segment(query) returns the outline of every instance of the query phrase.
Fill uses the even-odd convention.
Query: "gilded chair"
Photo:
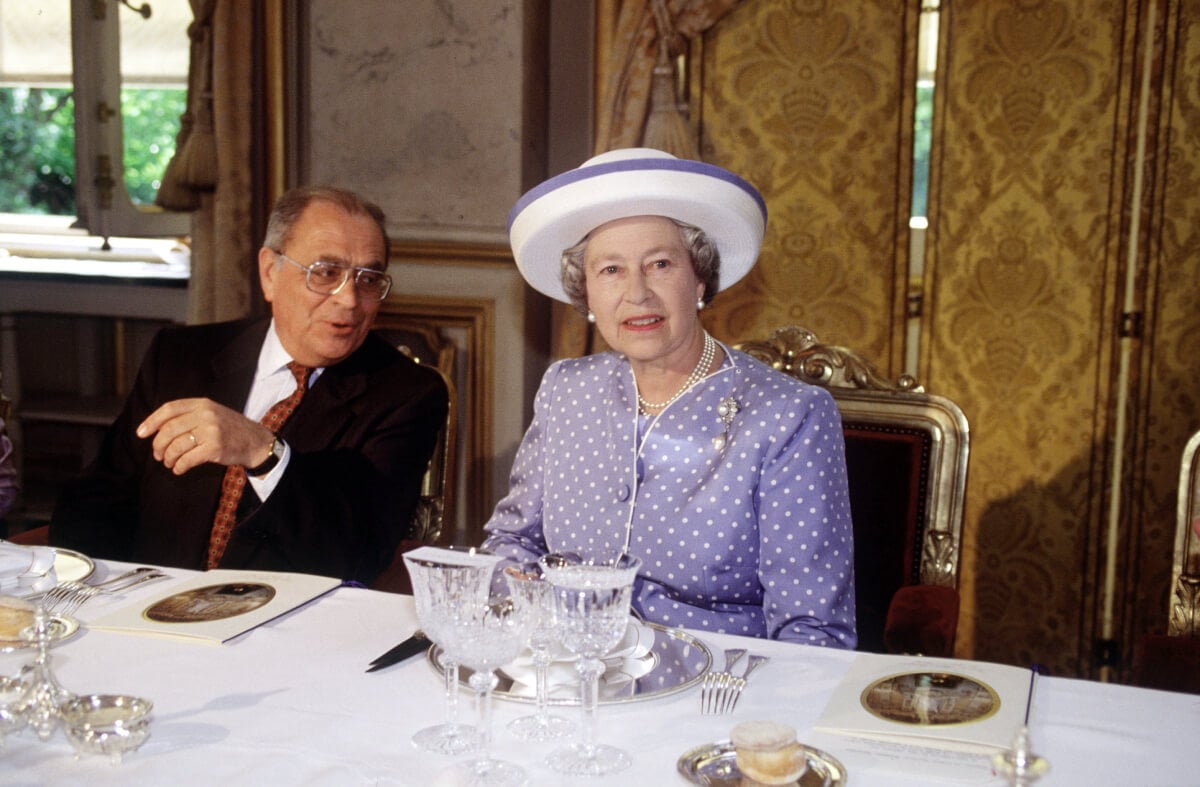
[[[1146,687],[1200,694],[1200,431],[1188,440],[1182,454],[1177,503],[1176,532],[1171,583],[1167,612],[1167,634],[1152,633],[1142,637],[1135,652],[1133,675],[1134,683]]]
[[[851,507],[854,527],[856,610],[860,650],[945,656],[953,655],[959,605],[957,588],[963,511],[969,452],[968,420],[952,400],[928,393],[908,374],[894,381],[882,377],[871,363],[849,348],[822,344],[813,333],[796,325],[778,329],[767,339],[741,342],[736,347],[792,377],[829,389],[842,414]]]
[[[437,542],[441,536],[446,522],[453,522],[458,412],[454,373],[456,361],[456,348],[452,341],[444,338],[430,325],[380,314],[374,329],[412,359],[423,365],[431,366],[441,374],[449,392],[449,404],[446,422],[441,431],[422,482],[421,494],[412,520],[410,537],[400,543],[388,568],[370,584],[373,589],[411,594],[411,584],[401,554],[418,546]]]

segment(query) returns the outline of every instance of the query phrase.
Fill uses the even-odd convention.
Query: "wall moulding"
[[[445,543],[474,544],[481,539],[480,526],[490,512],[492,488],[489,473],[484,471],[492,454],[494,383],[492,364],[495,340],[495,304],[490,299],[422,296],[395,294],[385,300],[376,319],[375,329],[382,332],[425,328],[456,347],[452,378],[455,384],[459,417],[457,444],[454,457],[455,479],[453,522],[447,522],[440,540]]]

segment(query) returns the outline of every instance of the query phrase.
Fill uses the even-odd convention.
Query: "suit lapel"
[[[366,392],[369,351],[365,343],[347,359],[336,365],[326,368],[281,431],[290,443],[301,449],[322,447],[332,443],[334,436],[342,432],[346,423],[356,418],[356,401]]]
[[[252,324],[213,356],[210,366],[212,376],[211,399],[239,412],[244,409],[253,381],[263,340],[269,323],[261,321]]]

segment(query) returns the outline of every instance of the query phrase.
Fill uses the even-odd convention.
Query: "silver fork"
[[[118,593],[143,583],[165,578],[166,574],[156,569],[145,568],[133,571],[96,585],[77,583],[78,587],[70,588],[66,593],[60,594],[50,603],[44,601],[43,605],[49,613],[64,615],[72,613],[88,600],[98,595]]]
[[[39,599],[43,607],[48,611],[72,597],[78,592],[90,587],[107,586],[118,584],[136,576],[157,571],[157,569],[149,567],[139,567],[108,580],[95,586],[87,585],[84,581],[70,580],[59,583],[55,587],[48,591],[30,596],[30,600]]]
[[[40,599],[36,596],[30,596],[41,601],[47,612],[76,595],[81,590],[88,588],[104,587],[124,582],[134,577],[157,571],[149,566],[140,566],[134,569],[95,585],[88,584],[77,579],[69,579],[65,582],[61,582],[40,595]]]
[[[725,665],[723,670],[719,672],[710,672],[706,674],[702,683],[701,696],[702,714],[715,714],[719,705],[719,700],[725,689],[734,679],[732,669],[747,652],[745,649],[729,649],[724,652],[725,660]]]
[[[746,669],[742,676],[733,678],[728,688],[724,693],[724,701],[718,713],[726,714],[733,712],[750,675],[758,668],[769,661],[769,657],[758,655],[750,655]]]

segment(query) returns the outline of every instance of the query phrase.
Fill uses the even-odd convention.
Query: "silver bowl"
[[[119,764],[124,754],[137,749],[149,736],[149,715],[153,705],[149,700],[125,695],[85,695],[71,698],[59,706],[59,714],[65,734],[79,754],[107,754],[114,765]]]
[[[17,675],[0,677],[0,748],[3,748],[3,739],[7,735],[18,731],[27,725],[27,718],[24,712],[23,704],[31,685],[27,671],[23,671]]]

